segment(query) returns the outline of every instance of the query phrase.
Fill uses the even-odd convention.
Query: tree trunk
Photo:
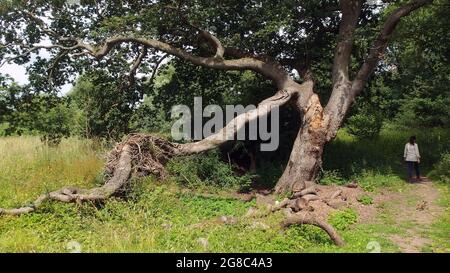
[[[276,185],[275,190],[277,193],[290,192],[294,183],[298,182],[303,183],[314,179],[322,163],[323,148],[327,140],[326,134],[327,120],[324,119],[323,110],[317,95],[313,94],[310,98],[301,126],[295,140],[289,160],[283,174]]]

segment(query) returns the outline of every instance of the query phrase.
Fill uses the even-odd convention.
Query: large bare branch
[[[146,47],[150,47],[155,49],[180,58],[184,60],[200,66],[216,69],[227,70],[252,70],[274,81],[279,89],[283,89],[290,78],[288,74],[280,66],[275,63],[267,63],[258,59],[250,57],[245,57],[237,59],[225,60],[222,58],[217,58],[217,54],[222,55],[225,49],[218,49],[218,53],[213,57],[206,57],[196,56],[182,49],[158,40],[129,36],[118,36],[107,39],[101,46],[96,46],[86,43],[81,39],[62,37],[65,41],[71,40],[77,43],[69,47],[57,44],[55,45],[42,46],[38,45],[29,49],[21,55],[6,59],[5,62],[9,62],[13,60],[27,55],[40,49],[44,49],[59,48],[63,50],[68,50],[72,51],[82,49],[83,51],[72,54],[71,56],[90,55],[98,59],[100,59],[107,55],[115,46],[124,43],[133,43],[142,45]]]
[[[413,11],[429,3],[433,2],[433,0],[414,0],[398,8],[393,12],[389,15],[383,26],[381,31],[370,50],[368,55],[365,60],[362,66],[358,72],[352,84],[352,88],[351,95],[354,97],[359,94],[362,90],[372,72],[374,71],[378,63],[386,49],[392,35],[397,25],[403,17],[407,16]]]
[[[247,56],[228,60],[223,59],[226,49],[217,37],[210,33],[191,23],[181,14],[180,18],[186,24],[198,31],[201,37],[205,39],[215,50],[215,55],[212,57],[204,57],[196,56],[186,50],[162,41],[140,37],[132,36],[119,36],[108,38],[100,45],[94,45],[84,42],[83,38],[73,37],[64,37],[53,30],[37,15],[28,11],[21,12],[31,19],[44,33],[58,41],[59,44],[49,46],[46,48],[59,48],[62,50],[67,50],[71,57],[76,57],[84,55],[90,55],[98,59],[102,58],[106,55],[117,45],[124,43],[132,43],[150,47],[163,52],[177,57],[197,65],[215,69],[230,70],[252,70],[274,81],[279,89],[285,89],[288,85],[292,85],[292,80],[280,64],[275,61],[269,61],[251,56]],[[42,46],[35,46],[20,55],[24,56],[45,47]],[[9,62],[21,56],[17,56],[4,61]],[[180,9],[167,7],[171,9],[176,9],[180,13]],[[71,46],[65,46],[68,42]]]
[[[381,31],[370,50],[368,55],[353,81],[348,78],[348,68],[350,60],[352,43],[352,38],[357,21],[357,17],[361,10],[348,8],[353,6],[356,7],[355,3],[360,1],[345,0],[341,0],[341,7],[343,10],[343,18],[341,22],[338,46],[333,67],[333,87],[331,96],[325,109],[330,121],[327,139],[329,140],[335,136],[344,118],[355,98],[363,89],[370,75],[377,66],[381,56],[383,54],[394,31],[401,18],[408,15],[413,11],[433,1],[431,0],[414,0],[394,10],[388,17],[382,27]],[[345,39],[341,38],[348,37]]]
[[[71,187],[67,187],[44,194],[40,196],[33,202],[29,205],[23,207],[11,209],[6,209],[0,208],[0,215],[19,215],[33,212],[44,204],[45,201],[52,200],[67,203],[80,203],[88,201],[94,202],[97,201],[102,201],[119,192],[127,183],[131,173],[132,162],[131,155],[131,148],[129,145],[125,145],[120,152],[120,158],[118,159],[118,163],[111,178],[102,186],[90,189],[82,189]]]
[[[200,31],[201,38],[202,37],[208,41],[210,45],[212,45],[216,50],[215,56],[213,57],[223,59],[223,54],[224,56],[225,49],[218,38],[210,33],[206,31],[202,30],[198,30]]]
[[[135,77],[137,70],[141,64],[143,60],[147,54],[147,48],[145,47],[143,47],[140,53],[134,62],[131,68],[128,76],[130,85],[132,85],[135,81]]]
[[[334,61],[332,71],[332,93],[325,109],[326,113],[330,116],[330,120],[334,121],[343,119],[350,103],[348,99],[348,95],[351,85],[348,72],[353,44],[354,34],[357,24],[359,16],[361,12],[362,4],[362,0],[340,0],[340,6],[342,14],[342,19],[339,27],[338,42],[335,50]],[[336,122],[331,125],[329,140],[334,137],[334,133],[340,125],[340,122]]]
[[[299,85],[295,91],[290,91],[293,89],[285,90],[280,90],[273,96],[266,99],[259,103],[257,108],[239,115],[228,123],[226,126],[214,134],[202,140],[193,143],[181,144],[180,147],[182,153],[189,154],[203,152],[215,148],[231,139],[236,135],[238,131],[244,128],[246,124],[270,113],[274,107],[279,107],[289,102],[293,97],[302,95],[298,93],[312,93],[313,84],[311,80]]]
[[[123,43],[132,43],[139,44],[156,49],[197,65],[214,69],[229,70],[252,70],[274,81],[280,89],[283,89],[289,78],[289,75],[280,67],[272,63],[267,63],[257,59],[249,57],[228,60],[224,60],[220,58],[196,56],[184,50],[164,42],[158,40],[129,36],[118,36],[107,39],[100,47],[95,47],[78,40],[78,46],[83,48],[92,56],[96,58],[101,58],[108,54],[116,45]]]
[[[209,45],[213,47],[215,50],[215,56],[213,57],[223,59],[224,51],[225,53],[225,48],[217,37],[211,33],[201,28],[195,24],[189,21],[186,15],[186,11],[183,11],[181,7],[165,6],[166,9],[175,11],[177,15],[185,25],[189,26],[189,27],[194,29],[199,32],[200,36],[201,37],[207,41]]]
[[[162,63],[162,62],[170,55],[166,53],[157,60],[154,64],[150,78],[146,81],[146,84],[150,85],[153,84],[154,80],[156,76],[156,74],[159,68]]]
[[[335,50],[334,61],[332,71],[332,76],[333,86],[345,83],[348,79],[348,71],[351,53],[353,45],[354,33],[361,11],[362,4],[362,0],[341,0],[340,5],[342,13],[342,19],[339,27],[338,42]]]

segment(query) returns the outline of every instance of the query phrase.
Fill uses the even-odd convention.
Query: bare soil
[[[389,239],[400,248],[401,251],[407,253],[416,253],[421,252],[424,247],[431,243],[431,239],[426,236],[426,230],[437,218],[444,213],[445,209],[435,203],[439,196],[439,191],[430,180],[424,177],[423,181],[412,184],[412,188],[408,189],[404,192],[390,192],[386,191],[375,197],[375,204],[391,204],[383,209],[393,216],[394,226],[408,225],[407,232],[403,234],[390,235]]]

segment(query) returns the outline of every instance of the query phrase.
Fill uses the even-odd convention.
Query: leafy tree
[[[393,68],[392,85],[395,91],[402,95],[399,100],[399,112],[397,116],[397,122],[406,126],[415,128],[422,127],[450,127],[450,88],[450,53],[448,49],[450,42],[450,23],[448,19],[450,15],[450,6],[446,0],[440,0],[428,8],[420,10],[400,24],[397,34],[389,52],[390,64]]]
[[[44,96],[37,96],[31,103],[40,106],[36,113],[26,111],[25,113],[34,120],[32,127],[41,137],[41,140],[45,143],[51,146],[55,146],[59,144],[63,138],[70,136],[73,125],[72,112],[68,101],[64,98],[56,98],[50,99]],[[49,100],[55,100],[54,105],[49,105]]]
[[[1,75],[0,73],[0,124],[3,124],[2,128],[9,125],[5,123],[7,123],[14,109],[15,95],[20,92],[20,87],[16,84],[13,81],[9,76]]]
[[[39,134],[42,141],[49,145],[58,145],[61,139],[70,135],[73,125],[73,109],[70,108],[69,99],[50,94],[41,94],[33,92],[29,86],[20,86],[8,77],[3,77],[2,87],[0,89],[0,112],[2,113],[0,123],[6,123],[3,134],[7,135],[18,134]]]
[[[349,133],[361,139],[372,139],[378,135],[381,129],[383,121],[383,114],[377,109],[366,104],[365,106],[359,108],[357,113],[348,118],[346,125],[347,130],[348,129]]]
[[[94,70],[83,74],[78,80],[75,86],[68,95],[72,98],[79,109],[81,109],[81,116],[80,123],[84,123],[79,126],[82,135],[89,138],[105,138],[117,140],[130,131],[129,123],[137,103],[142,96],[137,89],[133,89],[127,86],[121,86],[119,81],[119,87],[125,87],[121,89],[117,87],[117,81],[107,71],[101,70]]]

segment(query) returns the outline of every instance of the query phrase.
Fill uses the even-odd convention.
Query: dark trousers
[[[413,175],[413,170],[415,170],[415,175],[416,173],[417,178],[420,178],[420,173],[419,166],[418,162],[410,161],[406,161],[407,165],[408,178],[411,179]]]

